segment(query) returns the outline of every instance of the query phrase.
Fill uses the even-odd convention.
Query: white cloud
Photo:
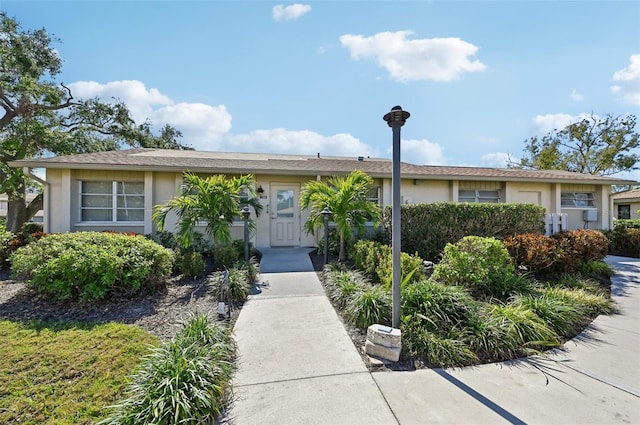
[[[560,113],[554,114],[537,115],[533,120],[533,132],[536,134],[546,134],[554,130],[562,130],[568,125],[590,117],[590,115],[584,113],[577,116],[572,116],[567,114]]]
[[[241,152],[260,152],[314,155],[318,153],[322,156],[345,156],[349,157],[366,156],[376,156],[376,151],[370,146],[362,142],[350,134],[342,133],[331,136],[326,136],[307,130],[294,131],[281,128],[256,130],[245,134],[229,135],[223,140],[227,150]]]
[[[482,155],[480,161],[480,166],[484,167],[497,168],[506,168],[510,162],[512,158],[511,154],[501,152],[493,153]]]
[[[612,79],[620,83],[621,84],[614,85],[610,88],[613,93],[621,96],[622,100],[626,103],[634,105],[640,105],[640,54],[635,54],[630,56],[630,64],[626,67],[614,73]]]
[[[106,102],[113,101],[114,98],[123,102],[127,105],[135,122],[140,124],[149,119],[154,125],[158,127],[168,124],[181,131],[183,135],[181,142],[201,150],[211,150],[215,148],[221,136],[230,131],[232,118],[224,105],[213,106],[200,103],[177,103],[169,97],[163,94],[156,88],[147,89],[143,82],[133,80],[115,81],[102,84],[92,81],[81,81],[68,84],[75,98],[90,98],[97,97]]]
[[[584,100],[585,96],[579,93],[574,89],[570,95],[572,100],[576,102],[580,102]]]
[[[296,4],[285,6],[281,4],[274,6],[272,10],[272,15],[273,19],[277,21],[288,20],[296,20],[311,11],[311,6],[302,4]]]
[[[369,37],[359,35],[345,34],[340,37],[341,44],[349,50],[352,59],[356,60],[372,58],[377,60],[379,66],[387,70],[392,79],[403,82],[424,80],[437,81],[450,81],[455,79],[465,72],[475,72],[485,70],[486,66],[474,57],[479,48],[474,45],[457,38],[408,39],[413,31],[400,31],[396,32],[382,32]]]
[[[168,124],[182,131],[183,135],[183,141],[198,150],[211,150],[216,147],[210,143],[218,141],[220,137],[231,129],[231,116],[227,111],[225,105],[212,106],[200,103],[180,103],[173,105],[164,107],[154,111],[150,117],[154,124],[161,125]]]
[[[401,161],[418,165],[446,165],[447,161],[444,155],[444,149],[436,143],[433,143],[425,139],[415,140],[417,139],[403,139],[401,142]],[[388,156],[392,158],[392,146],[387,151]]]
[[[125,80],[121,81],[114,81],[103,84],[92,81],[80,81],[72,83],[68,85],[71,90],[74,97],[84,99],[97,97],[106,102],[110,101],[114,98],[125,103],[131,112],[132,116],[136,122],[143,122],[152,112],[154,106],[161,105],[171,105],[174,103],[168,96],[161,94],[157,88],[147,89],[143,82],[133,80]]]

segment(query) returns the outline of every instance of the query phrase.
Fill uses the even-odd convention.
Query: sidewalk
[[[365,366],[338,316],[326,297],[305,249],[272,249],[262,250],[261,276],[264,283],[259,289],[260,293],[251,296],[243,308],[234,328],[239,354],[239,369],[234,379],[235,402],[229,416],[231,423],[238,425],[262,424],[398,424],[372,377]]]
[[[427,369],[410,372],[368,372],[339,319],[326,297],[305,249],[273,249],[264,251],[261,266],[262,278],[265,282],[244,306],[235,326],[234,333],[239,349],[239,369],[234,380],[235,402],[228,417],[233,424],[486,424],[589,424],[640,423],[640,260],[618,257],[606,258],[619,271],[613,279],[612,295],[620,310],[620,314],[598,317],[584,333],[547,356],[460,369]]]

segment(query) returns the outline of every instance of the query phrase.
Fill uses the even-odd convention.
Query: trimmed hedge
[[[85,301],[100,300],[110,296],[123,296],[156,289],[171,273],[173,262],[173,252],[141,236],[130,236],[122,234],[97,232],[75,232],[50,235],[19,249],[11,257],[12,271],[14,275],[28,281],[29,285],[39,291],[50,295],[57,300],[76,300]]]
[[[629,228],[616,225],[614,230],[602,230],[603,234],[609,239],[610,245],[610,253],[615,255],[640,258],[640,228]]]
[[[503,239],[507,236],[526,233],[544,234],[544,217],[545,211],[543,207],[530,204],[518,204],[454,203],[439,202],[426,204],[401,205],[402,237],[402,250],[411,253],[417,253],[421,258],[436,262],[448,243],[455,243],[464,237],[470,235]],[[392,217],[392,207],[385,207],[383,217],[383,222],[390,241]]]
[[[600,261],[607,255],[609,248],[609,241],[603,233],[597,230],[580,229],[557,233],[550,237],[534,234],[525,234],[512,236],[505,239],[504,244],[514,260],[516,266],[529,272],[538,277],[546,277],[553,275],[579,272],[584,264],[594,261]]]

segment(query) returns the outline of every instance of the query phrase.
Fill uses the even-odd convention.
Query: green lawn
[[[0,423],[43,424],[89,424],[101,419],[109,413],[105,408],[122,398],[128,377],[140,362],[141,357],[149,353],[150,345],[160,346],[159,339],[134,326],[111,323],[98,325],[78,323],[25,323],[0,321]]]

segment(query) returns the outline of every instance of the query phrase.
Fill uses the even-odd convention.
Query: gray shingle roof
[[[161,171],[182,171],[186,170],[205,173],[236,173],[305,175],[306,176],[342,174],[350,172],[355,169],[360,169],[374,177],[390,177],[392,173],[392,163],[391,159],[335,157],[275,154],[185,151],[154,149],[133,149],[122,151],[113,151],[14,161],[9,164],[14,167],[90,169],[138,170]],[[402,177],[409,179],[531,181],[596,184],[633,184],[635,181],[609,177],[605,177],[554,170],[529,170],[475,167],[418,165],[402,163]]]
[[[637,190],[630,190],[613,194],[612,197],[615,200],[623,200],[640,199],[640,189],[635,189]]]

